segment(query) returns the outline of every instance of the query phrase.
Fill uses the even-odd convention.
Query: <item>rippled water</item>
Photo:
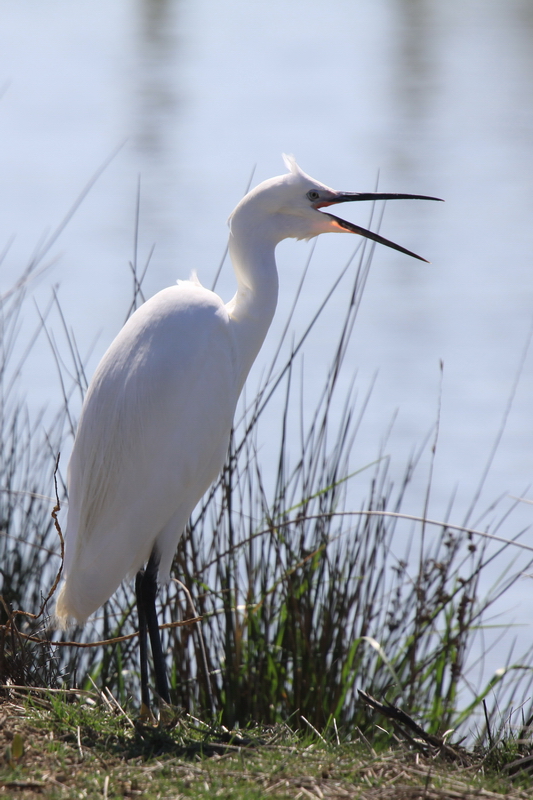
[[[388,447],[399,477],[408,454],[421,443],[441,411],[431,505],[433,517],[442,514],[454,489],[458,492],[452,519],[461,522],[474,494],[501,423],[533,319],[533,7],[530,0],[464,0],[445,4],[436,0],[329,0],[271,0],[267,3],[161,0],[149,2],[59,0],[46,4],[0,1],[0,85],[5,84],[0,107],[0,245],[17,234],[0,274],[2,289],[12,284],[45,230],[55,228],[99,166],[122,145],[52,250],[54,262],[31,288],[39,307],[46,307],[52,286],[58,283],[63,311],[72,324],[83,353],[99,335],[88,367],[89,374],[123,320],[131,298],[128,264],[132,257],[137,184],[141,186],[140,262],[156,244],[145,287],[149,294],[196,269],[209,287],[225,248],[227,217],[248,184],[282,172],[281,151],[294,152],[304,170],[329,185],[348,190],[373,190],[378,174],[381,189],[444,196],[446,204],[390,203],[386,211],[381,233],[432,260],[429,266],[378,247],[346,366],[346,385],[356,369],[362,391],[378,376],[353,457],[354,468],[373,459],[394,411],[399,412]],[[523,495],[533,479],[532,355],[526,358],[510,414],[479,505],[480,511],[500,494]],[[354,248],[350,236],[329,237],[319,240],[293,329],[299,331]],[[277,319],[249,383],[251,393],[262,367],[269,361],[310,249],[307,244],[286,242],[278,250],[282,294]],[[313,371],[308,400],[326,367],[347,291],[342,287],[307,350],[304,363]],[[50,351],[44,337],[24,379],[31,407],[61,402]],[[527,619],[518,605],[532,594],[530,582],[523,579],[505,605],[517,604],[504,618]],[[511,536],[532,521],[533,508],[523,504],[500,532]],[[421,512],[427,472],[422,474],[408,510]],[[228,262],[217,288],[229,299],[235,282]],[[22,337],[35,327],[38,316],[29,302]],[[367,224],[367,209],[342,209],[351,219]],[[531,629],[523,629],[524,646],[531,641]],[[265,434],[264,459],[268,463],[269,445]]]

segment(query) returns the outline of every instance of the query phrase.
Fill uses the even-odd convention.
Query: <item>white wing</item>
[[[218,296],[193,282],[182,282],[155,295],[132,316],[103,357],[88,391],[69,467],[69,509],[66,534],[66,580],[58,599],[56,614],[63,625],[70,616],[82,621],[107,600],[125,577],[134,574],[148,558],[155,544],[161,554],[160,575],[167,576],[178,539],[195,505],[218,474],[225,459],[233,417],[242,381],[236,362],[232,328],[226,308]]]

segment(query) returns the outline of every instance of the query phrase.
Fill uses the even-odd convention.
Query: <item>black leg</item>
[[[152,553],[147,566],[145,574],[146,609],[146,619],[151,645],[155,676],[156,689],[159,696],[165,703],[170,704],[166,667],[163,652],[155,603],[157,592],[157,579],[159,559]]]
[[[139,619],[139,635],[141,670],[141,697],[142,705],[146,705],[146,709],[141,709],[147,714],[149,707],[148,676],[147,663],[147,630],[150,637],[155,676],[156,689],[159,696],[166,704],[170,702],[166,669],[158,623],[155,604],[157,592],[157,579],[159,559],[153,552],[145,569],[139,572],[136,579],[136,590]]]
[[[139,640],[140,662],[141,684],[141,718],[147,718],[150,714],[150,701],[148,683],[148,663],[147,640],[147,626],[146,613],[142,589],[144,581],[145,574],[144,570],[140,570],[136,575],[135,586],[137,604],[139,627]]]

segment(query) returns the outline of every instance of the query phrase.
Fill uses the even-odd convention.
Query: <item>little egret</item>
[[[227,303],[201,285],[195,275],[157,293],[132,315],[102,358],[87,392],[68,469],[69,508],[66,529],[65,578],[57,600],[56,617],[64,628],[74,619],[82,623],[113,594],[123,579],[134,575],[139,619],[142,713],[149,713],[147,640],[150,636],[157,695],[168,704],[168,683],[155,606],[158,580],[167,581],[177,543],[196,504],[219,474],[226,457],[233,417],[243,384],[265,338],[275,311],[279,287],[274,248],[285,238],[308,239],[327,232],[355,233],[414,257],[420,257],[387,239],[320,209],[347,202],[398,199],[438,200],[432,197],[406,194],[338,192],[306,175],[291,157],[284,157],[288,173],[263,182],[244,197],[230,216],[229,250],[237,281],[236,295]]]

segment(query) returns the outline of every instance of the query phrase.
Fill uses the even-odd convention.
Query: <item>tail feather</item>
[[[79,601],[73,600],[71,594],[68,580],[63,582],[56,602],[55,615],[55,620],[58,626],[63,630],[77,623],[83,625],[92,611],[87,612],[79,605]]]

